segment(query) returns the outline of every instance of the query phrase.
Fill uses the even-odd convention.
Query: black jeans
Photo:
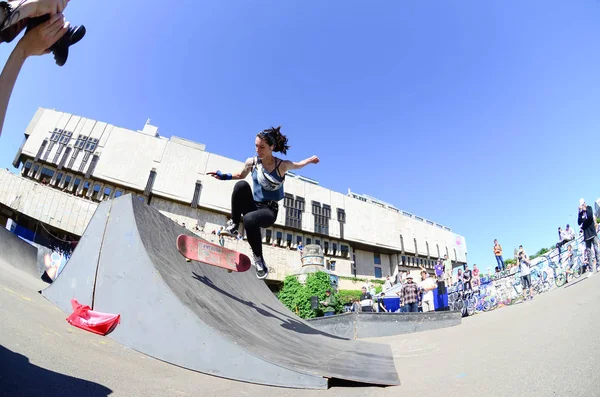
[[[232,210],[231,216],[233,221],[239,225],[242,214],[247,238],[253,252],[257,256],[262,256],[262,239],[260,227],[265,228],[272,226],[275,223],[278,212],[278,203],[272,201],[267,203],[255,202],[250,185],[244,179],[237,182],[233,189],[231,206]]]

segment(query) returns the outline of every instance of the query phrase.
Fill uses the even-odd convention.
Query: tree
[[[311,307],[311,296],[317,296],[319,301],[325,300],[326,294],[326,290],[331,288],[330,276],[326,273],[321,271],[307,275],[306,284],[302,285],[295,276],[289,276],[285,278],[283,286],[277,296],[282,303],[297,315],[304,319],[317,317],[323,314],[321,308],[314,310]],[[336,313],[341,311],[342,304],[338,298],[338,303],[335,308]],[[332,289],[332,294],[336,293]]]

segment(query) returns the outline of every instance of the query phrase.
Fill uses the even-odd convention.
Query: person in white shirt
[[[435,311],[434,302],[434,296],[433,291],[437,286],[435,280],[429,276],[425,270],[421,270],[421,282],[419,283],[419,287],[423,293],[422,300],[422,308],[423,312]]]
[[[392,288],[392,282],[389,275],[386,277],[386,281],[384,282],[383,289],[384,292],[391,288]]]
[[[523,251],[518,254],[518,260],[520,272],[522,287],[523,291],[524,301],[533,299],[533,291],[531,283],[531,277],[530,273],[531,271],[530,266],[531,264],[527,256]],[[529,299],[527,296],[527,290],[529,290]]]

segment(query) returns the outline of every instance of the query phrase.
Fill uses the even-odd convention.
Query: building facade
[[[205,173],[219,169],[235,171],[242,168],[243,162],[207,152],[205,145],[177,137],[166,138],[159,135],[158,128],[147,123],[142,130],[134,131],[67,113],[39,108],[27,127],[23,143],[12,164],[21,171],[18,176],[4,170],[0,174],[0,217],[13,219],[42,229],[50,235],[67,241],[81,236],[99,202],[130,193],[192,231],[210,240],[217,241],[216,231],[226,223],[230,210],[230,199],[235,181],[218,181]],[[264,257],[271,270],[269,280],[280,281],[301,266],[298,245],[319,244],[324,248],[329,268],[341,277],[340,288],[352,288],[353,278],[381,279],[400,270],[418,272],[421,266],[431,271],[436,259],[447,253],[456,267],[467,262],[467,249],[464,237],[455,233],[448,227],[404,211],[374,198],[349,191],[345,194],[322,187],[316,181],[289,172],[285,185],[286,194],[274,226],[263,231]],[[227,239],[225,245],[250,254],[247,242]]]

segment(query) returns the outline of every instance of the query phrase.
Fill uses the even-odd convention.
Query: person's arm
[[[236,180],[245,179],[246,177],[251,171],[254,164],[254,158],[248,158],[245,162],[244,166],[240,172],[232,174],[230,173],[224,173],[219,170],[215,172],[208,172],[207,175],[210,175],[217,179],[222,180]]]
[[[11,53],[4,67],[0,76],[0,135],[1,135],[6,112],[13,89],[21,69],[26,59],[30,56],[34,56],[46,54],[51,51],[47,50],[67,32],[70,23],[64,21],[62,14],[56,14],[47,21],[37,26],[22,37]]]
[[[311,157],[306,159],[299,162],[294,162],[287,160],[283,161],[281,165],[280,166],[280,172],[283,176],[287,171],[300,169],[304,167],[309,164],[316,164],[320,161],[318,157],[317,156],[313,156]]]
[[[8,16],[4,7],[0,7],[0,30],[4,30],[24,19],[28,18],[32,18],[44,15],[52,15],[63,12],[70,0],[17,0],[13,1],[7,1],[12,11]]]

